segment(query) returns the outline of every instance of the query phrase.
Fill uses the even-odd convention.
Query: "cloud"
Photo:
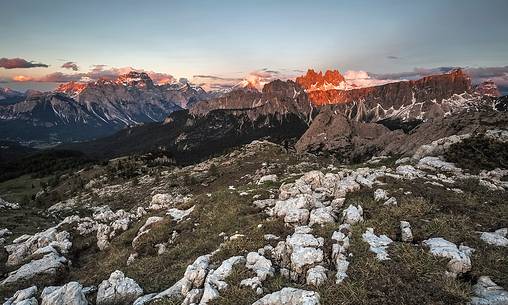
[[[131,67],[113,68],[115,67],[108,68],[104,65],[94,65],[89,72],[86,72],[69,74],[58,72],[51,73],[40,77],[35,77],[20,75],[14,77],[12,81],[23,82],[31,81],[38,82],[58,82],[58,83],[74,81],[79,82],[85,82],[103,79],[115,79],[119,76],[133,71],[147,73],[154,83],[161,84],[176,82],[176,80],[172,75],[164,73],[160,73],[152,71],[148,71],[141,69],[135,69]]]
[[[80,81],[83,76],[83,74],[65,74],[61,72],[55,72],[43,76],[41,77],[35,77],[23,75],[18,75],[13,77],[12,80],[16,82],[56,82],[60,83],[61,82]]]
[[[78,71],[79,69],[78,65],[74,62],[68,61],[70,62],[65,62],[61,67],[61,68],[70,69],[74,71]]]
[[[121,75],[128,73],[132,71],[139,72],[143,72],[147,73],[150,78],[157,84],[163,84],[172,83],[177,81],[175,77],[170,74],[144,70],[145,69],[136,69],[132,67],[119,67],[121,68],[111,67],[107,68],[107,66],[101,64],[99,65],[94,65],[91,70],[86,76],[91,80],[106,79],[114,79]]]
[[[397,60],[401,58],[400,57],[391,55],[387,56],[387,59],[393,60]]]
[[[12,59],[6,58],[0,58],[0,67],[7,69],[25,68],[44,67],[48,67],[50,66],[42,63],[36,63],[32,61],[28,61],[24,59],[20,58],[10,58]]]
[[[376,86],[383,85],[389,83],[396,82],[400,80],[388,79],[381,79],[373,78],[370,73],[361,70],[357,71],[353,70],[347,70],[343,75],[348,85],[354,88],[358,88]]]

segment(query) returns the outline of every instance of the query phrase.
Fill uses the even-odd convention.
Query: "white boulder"
[[[197,258],[192,264],[188,266],[184,274],[181,285],[181,294],[185,296],[191,289],[196,288],[201,288],[204,283],[209,269],[209,265],[210,255],[204,255]]]
[[[42,305],[87,305],[88,302],[83,291],[82,285],[77,282],[70,282],[60,287],[46,287],[43,291],[41,295]]]
[[[294,288],[286,287],[276,292],[266,295],[262,298],[252,304],[253,305],[320,305],[320,295],[316,292],[310,291]]]
[[[342,214],[343,218],[342,222],[348,224],[353,225],[359,222],[363,221],[363,210],[361,206],[359,205],[356,207],[352,205],[348,205],[350,206],[346,209],[345,210],[344,209]]]
[[[96,301],[97,305],[126,305],[130,304],[140,296],[143,294],[143,290],[133,279],[126,277],[123,272],[116,270],[110,276],[108,280],[105,280],[99,285],[97,295],[97,299]]]
[[[474,250],[474,249],[462,245],[458,247],[453,243],[442,238],[433,238],[423,241],[424,245],[429,247],[430,253],[436,256],[441,257],[449,258],[448,268],[451,272],[455,274],[468,272],[471,268],[471,256]]]
[[[400,221],[401,238],[403,242],[412,242],[413,238],[413,236],[410,223],[406,221]]]
[[[508,238],[506,237],[508,233],[508,229],[507,228],[503,228],[497,230],[493,232],[482,232],[480,236],[481,239],[485,242],[492,245],[503,247],[508,247]]]
[[[307,272],[306,281],[307,285],[311,285],[315,287],[319,287],[320,286],[326,281],[327,277],[327,272],[328,270],[324,267],[320,265],[319,265],[312,268],[310,268]]]
[[[38,305],[38,302],[36,298],[37,294],[37,290],[38,290],[36,286],[33,286],[28,288],[21,290],[16,291],[16,292],[11,298],[7,299],[5,303],[2,305]]]
[[[0,287],[8,284],[12,284],[20,281],[24,281],[29,280],[35,277],[40,275],[53,276],[62,271],[66,267],[67,259],[52,252],[39,259],[35,260],[23,265],[18,269],[10,273],[9,273],[8,277],[1,282]]]
[[[383,261],[381,260],[386,260],[390,259],[386,250],[387,250],[388,246],[393,242],[390,238],[385,235],[375,236],[373,228],[367,228],[366,232],[362,234],[362,239],[370,245],[370,251],[376,254],[377,259]]]
[[[478,280],[477,284],[473,285],[473,291],[475,296],[471,298],[471,305],[504,305],[508,304],[508,291],[499,286],[495,283],[487,276],[481,276]]]

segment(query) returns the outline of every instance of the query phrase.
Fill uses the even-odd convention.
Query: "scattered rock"
[[[401,238],[403,242],[412,242],[413,238],[413,236],[410,223],[406,221],[400,221]]]
[[[342,222],[348,224],[353,225],[359,222],[363,221],[363,210],[361,206],[359,205],[356,207],[352,205],[349,205],[349,207],[343,211],[343,218]]]
[[[388,245],[394,242],[390,238],[385,235],[375,236],[373,228],[367,228],[366,232],[362,234],[362,239],[370,245],[370,251],[376,254],[377,259],[381,261],[390,259],[387,252]]]
[[[347,260],[348,255],[348,251],[350,244],[351,230],[351,226],[348,224],[343,224],[339,226],[339,230],[334,232],[332,236],[332,241],[334,241],[332,248],[332,259],[334,260],[336,269],[337,270],[336,277],[336,283],[339,284],[347,278],[347,271],[349,264]]]
[[[374,199],[375,201],[379,201],[388,200],[388,194],[385,190],[381,189],[376,189],[374,193]]]
[[[457,248],[457,245],[442,238],[432,238],[427,240],[423,241],[423,244],[429,247],[431,254],[436,255],[434,256],[449,258],[448,269],[454,274],[467,272],[471,270],[471,256],[474,250],[474,249],[462,245]]]
[[[164,218],[162,217],[157,216],[153,216],[148,218],[143,226],[139,229],[137,234],[133,240],[132,242],[132,246],[135,250],[138,248],[141,237],[148,233],[153,225],[164,220]]]
[[[222,262],[222,264],[215,270],[210,270],[204,284],[204,290],[201,298],[199,304],[204,305],[209,303],[210,301],[219,297],[219,291],[220,291],[228,287],[228,284],[224,281],[231,273],[233,269],[234,265],[244,263],[246,259],[242,256],[234,256]]]
[[[0,209],[6,209],[4,208],[15,209],[20,209],[21,207],[19,203],[11,203],[1,198],[0,199]]]
[[[210,255],[204,255],[197,258],[192,264],[188,266],[183,277],[182,282],[181,294],[185,296],[191,289],[196,288],[201,288],[203,285],[208,272],[209,263]]]
[[[39,259],[35,260],[23,265],[18,269],[10,273],[9,273],[8,277],[1,282],[0,287],[22,281],[27,281],[37,276],[43,275],[51,277],[61,272],[65,269],[67,261],[65,257],[59,255],[52,252]]]
[[[143,290],[133,279],[126,277],[123,272],[116,270],[110,276],[108,280],[105,280],[99,285],[97,295],[97,305],[126,305],[130,304],[140,296],[143,294]]]
[[[311,285],[315,287],[319,287],[320,286],[326,281],[327,277],[327,272],[328,270],[324,267],[319,265],[312,268],[311,268],[307,271],[306,282],[307,285]]]
[[[253,305],[320,305],[320,295],[316,292],[293,288],[286,287],[276,292],[266,295],[262,298],[252,304]]]
[[[390,197],[388,200],[383,203],[383,205],[388,206],[393,205],[397,205],[397,201],[395,197]]]
[[[247,254],[246,265],[247,268],[255,272],[260,281],[263,282],[269,276],[274,276],[274,269],[272,266],[272,262],[268,259],[256,252],[251,252]]]
[[[508,304],[508,291],[504,290],[501,286],[499,286],[495,283],[487,276],[481,276],[478,281],[473,287],[474,296],[471,301],[471,305],[503,305]]]
[[[88,302],[83,291],[83,287],[77,282],[70,282],[60,287],[46,287],[43,291],[41,295],[42,305],[87,305]]]
[[[37,294],[37,290],[38,290],[36,286],[33,286],[22,290],[18,290],[11,298],[7,299],[5,303],[2,305],[38,305],[38,302],[36,298]]]
[[[503,247],[508,247],[508,238],[506,238],[506,237],[508,233],[508,228],[503,228],[497,230],[493,232],[482,232],[480,236],[481,239],[485,242],[492,245]]]
[[[174,221],[179,222],[190,215],[193,211],[195,206],[192,206],[192,207],[186,210],[181,210],[174,208],[169,209],[167,213],[167,215],[171,216]]]
[[[277,180],[277,175],[273,174],[269,175],[266,175],[260,178],[257,183],[258,185],[267,182],[276,182]]]

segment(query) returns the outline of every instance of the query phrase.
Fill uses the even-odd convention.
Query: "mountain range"
[[[403,138],[423,123],[437,121],[469,112],[505,112],[507,107],[506,97],[498,97],[499,93],[493,82],[473,86],[468,75],[459,69],[444,74],[434,75],[417,80],[393,82],[377,86],[365,87],[352,86],[337,70],[318,73],[312,70],[293,81],[276,80],[269,83],[260,91],[251,86],[242,84],[228,90],[207,92],[201,88],[187,83],[155,85],[146,73],[131,72],[114,80],[103,80],[87,83],[64,83],[53,92],[26,94],[21,102],[3,104],[0,108],[0,129],[5,139],[40,140],[49,139],[65,142],[93,140],[89,142],[60,145],[61,148],[83,151],[92,157],[101,158],[141,152],[162,151],[182,162],[189,162],[256,139],[267,138],[280,142],[294,142],[298,150],[314,152],[340,150],[346,159],[363,158],[383,149],[393,140]],[[353,153],[344,150],[358,150],[354,146],[371,137],[384,139],[372,147],[362,148]]]
[[[69,142],[73,141],[88,140],[112,134],[123,128],[150,122],[161,122],[172,112],[189,106],[199,101],[212,97],[201,88],[193,86],[188,83],[181,83],[161,85],[155,85],[146,73],[131,72],[112,80],[103,79],[87,83],[78,83],[72,82],[60,85],[54,92],[28,92],[24,94],[3,88],[0,101],[0,131],[4,139],[26,141]]]
[[[187,109],[171,113],[165,121],[124,130],[109,137],[90,142],[62,146],[62,148],[81,151],[94,158],[106,158],[128,154],[162,151],[177,161],[186,163],[205,158],[228,148],[247,143],[256,139],[267,138],[278,143],[296,143],[296,150],[337,154],[346,161],[362,160],[382,151],[395,141],[403,144],[415,129],[419,128],[419,134],[428,134],[425,130],[446,119],[451,126],[466,113],[483,113],[495,116],[500,126],[506,125],[506,99],[479,92],[467,75],[460,70],[455,70],[449,73],[426,77],[419,80],[385,84],[380,86],[345,90],[324,88],[309,91],[297,83],[303,79],[283,81],[276,80],[266,84],[261,92],[247,88],[231,91],[219,97],[200,102]],[[433,141],[436,137],[429,133],[424,141]],[[324,78],[337,73],[316,74]],[[320,97],[326,97],[326,103],[321,102]],[[450,135],[458,131],[451,128]],[[306,84],[315,82],[315,78]]]

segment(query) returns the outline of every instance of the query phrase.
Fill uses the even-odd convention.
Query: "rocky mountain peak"
[[[501,94],[497,86],[492,80],[488,80],[479,84],[475,87],[475,91],[483,95],[491,96],[493,97],[497,97],[501,96]]]
[[[154,84],[152,80],[148,75],[147,73],[143,72],[130,71],[129,73],[121,75],[117,78],[116,82],[124,85],[137,87],[138,88],[150,88],[154,87]]]
[[[67,94],[72,97],[76,96],[80,93],[86,88],[87,84],[85,83],[71,81],[71,82],[61,84],[54,90],[57,92],[61,92]]]
[[[307,91],[333,89],[339,86],[345,82],[345,78],[342,76],[338,70],[328,70],[323,74],[321,71],[317,73],[313,69],[309,69],[305,75],[296,78],[296,82]]]

